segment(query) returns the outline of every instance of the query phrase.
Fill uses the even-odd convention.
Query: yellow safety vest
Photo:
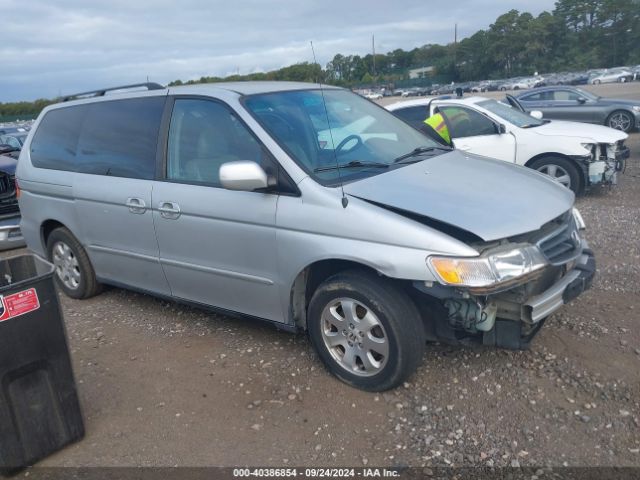
[[[436,113],[425,120],[423,122],[432,128],[448,143],[446,144],[451,144],[450,135],[445,121],[443,117],[440,113]]]

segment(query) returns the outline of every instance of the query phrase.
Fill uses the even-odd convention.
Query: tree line
[[[169,86],[188,84],[256,80],[282,80],[312,82],[320,81],[347,87],[381,84],[389,85],[408,78],[409,69],[432,65],[437,75],[450,81],[465,81],[501,78],[538,73],[578,70],[640,64],[640,0],[558,0],[552,12],[543,12],[537,16],[513,10],[499,16],[493,24],[456,43],[441,44],[429,44],[407,51],[400,48],[385,54],[351,55],[336,54],[324,69],[318,64],[305,62],[268,72],[223,77],[205,77],[188,81],[174,80]],[[34,102],[0,103],[0,116],[36,114],[53,100],[38,100]]]

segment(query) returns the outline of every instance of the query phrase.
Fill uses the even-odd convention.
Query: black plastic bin
[[[30,465],[69,444],[82,438],[84,434],[84,428],[70,360],[64,324],[53,282],[54,266],[35,255],[23,255],[0,260],[0,473],[8,473]]]

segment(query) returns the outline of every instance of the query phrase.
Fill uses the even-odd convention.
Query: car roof
[[[425,106],[429,104],[429,102],[435,98],[437,98],[433,96],[429,96],[421,98],[395,102],[391,104],[385,106],[386,109],[392,111],[400,108],[404,108],[418,106]]]
[[[171,93],[187,92],[196,90],[200,92],[205,91],[209,91],[214,92],[218,90],[224,90],[234,92],[240,95],[248,95],[296,90],[305,90],[317,88],[330,89],[342,89],[338,87],[316,83],[279,81],[248,81],[246,82],[228,82],[212,83],[189,85],[185,86],[169,87]]]
[[[487,97],[474,96],[459,98],[454,97],[448,98],[440,98],[436,96],[431,97],[425,97],[420,99],[397,102],[386,106],[389,111],[393,111],[402,108],[417,106],[426,106],[430,103],[441,103],[443,102],[467,105],[474,105],[480,102],[491,99]]]
[[[517,98],[536,93],[541,92],[551,91],[566,90],[577,90],[577,88],[573,86],[565,85],[554,85],[556,86],[537,87],[533,89],[525,91],[514,96]]]
[[[223,92],[229,92],[241,96],[265,93],[317,89],[321,88],[325,90],[344,90],[344,88],[316,83],[277,81],[249,81],[245,82],[225,82],[185,85],[146,90],[125,90],[124,88],[120,91],[115,90],[105,95],[92,95],[73,98],[69,100],[51,104],[45,108],[44,112],[68,106],[97,102],[173,94],[214,95]]]

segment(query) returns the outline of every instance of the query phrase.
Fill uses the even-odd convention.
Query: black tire
[[[65,244],[69,249],[69,256],[77,262],[77,266],[69,267],[79,272],[79,280],[75,289],[64,282],[63,278],[64,274],[60,266],[56,265],[56,270],[54,274],[54,278],[56,283],[64,292],[67,296],[77,299],[85,299],[96,295],[101,292],[102,286],[96,279],[95,272],[87,254],[85,250],[80,243],[66,227],[60,227],[52,231],[47,240],[47,252],[49,260],[55,265],[54,256],[54,248],[63,248]]]
[[[340,273],[329,278],[318,287],[313,296],[309,305],[307,323],[309,336],[314,347],[327,369],[342,381],[357,388],[368,391],[384,391],[398,386],[416,370],[423,358],[426,343],[424,328],[420,315],[415,305],[408,295],[390,281],[364,271],[352,270]],[[364,307],[374,315],[383,328],[381,336],[388,340],[388,355],[381,358],[379,368],[370,370],[375,373],[364,376],[342,365],[333,355],[341,348],[346,358],[346,345],[334,347],[333,354],[325,343],[325,322],[322,317],[323,311],[339,299],[356,301],[360,308]],[[362,353],[354,357],[354,366],[360,361],[359,371],[364,368]],[[352,348],[362,348],[362,344],[352,346]],[[336,337],[345,333],[343,329]],[[356,340],[360,332],[356,330]],[[345,336],[344,343],[350,337]],[[363,354],[368,355],[371,351]]]
[[[555,166],[558,173],[562,169],[570,178],[569,188],[577,195],[581,193],[584,187],[584,183],[583,176],[575,163],[568,159],[557,156],[547,156],[535,160],[528,165],[529,167],[542,173],[548,174],[549,171]]]
[[[629,112],[625,110],[616,110],[610,114],[607,118],[605,122],[605,126],[616,129],[620,130],[626,133],[630,132],[634,127],[634,116]]]

